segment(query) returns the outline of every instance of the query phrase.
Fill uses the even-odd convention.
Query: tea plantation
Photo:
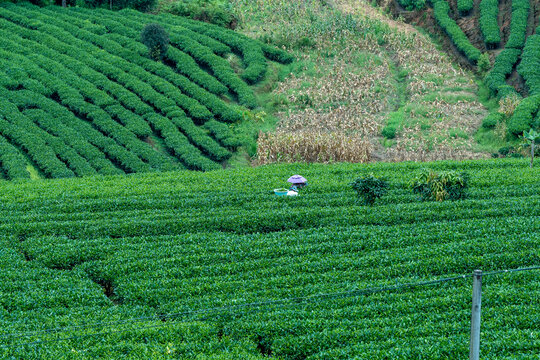
[[[41,8],[31,5],[1,4],[0,9],[0,137],[2,176],[9,179],[30,177],[29,166],[42,175],[50,178],[187,169],[200,170],[219,169],[240,143],[226,124],[240,121],[242,109],[259,106],[251,85],[263,79],[267,71],[268,59],[285,63],[293,60],[287,53],[229,30],[179,17],[149,15],[130,10],[118,12],[85,9]],[[141,42],[141,30],[148,23],[160,23],[168,34],[170,45],[162,61],[153,61],[146,46]],[[241,58],[242,68],[235,71],[227,58],[233,54]]]
[[[467,359],[471,305],[471,277],[416,287],[393,286],[470,274],[475,268],[490,271],[540,266],[540,169],[529,169],[527,160],[515,160],[357,165],[277,165],[202,173],[179,172],[0,183],[0,358],[5,359],[257,359]],[[483,280],[481,357],[492,359],[536,359],[540,348],[540,270],[486,276]],[[451,169],[469,172],[470,182],[467,200],[421,203],[408,186],[424,165],[436,170]],[[371,173],[390,182],[389,193],[370,207],[362,205],[349,184],[357,177]],[[277,197],[271,190],[286,185],[286,179],[297,172],[310,181],[297,197]],[[388,286],[387,291],[361,291]]]

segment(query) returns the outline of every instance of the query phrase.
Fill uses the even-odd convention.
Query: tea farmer
[[[303,177],[300,175],[293,175],[286,181],[292,184],[290,188],[290,190],[294,191],[298,191],[298,189],[303,187],[306,186],[307,186],[307,180]]]

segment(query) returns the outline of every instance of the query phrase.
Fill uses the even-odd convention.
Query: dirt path
[[[537,13],[540,9],[540,5],[537,0],[530,0],[531,2],[531,7],[529,13],[528,23],[527,28],[527,36],[533,35],[535,32],[537,25]]]
[[[510,34],[511,14],[511,8],[512,0],[500,0],[499,4],[498,23],[501,34],[501,48],[504,48],[504,46],[508,40]]]

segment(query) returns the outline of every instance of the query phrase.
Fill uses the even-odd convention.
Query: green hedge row
[[[529,90],[529,94],[532,95],[540,94],[540,34],[536,34],[528,37],[521,58],[521,62],[517,68],[518,72],[524,79]]]
[[[27,57],[17,57],[32,76],[40,79],[42,83],[50,85],[54,90],[58,91],[61,101],[71,104],[71,110],[76,112],[93,121],[99,129],[116,140],[120,144],[124,146],[149,164],[152,168],[163,170],[175,170],[174,163],[163,154],[155,151],[149,144],[141,141],[130,131],[113,120],[109,114],[100,108],[114,105],[114,100],[91,83],[85,81],[58,63],[39,55],[30,56],[35,50],[31,45],[24,47],[29,42],[21,39],[16,43],[3,39],[0,40],[6,49],[11,49],[7,56],[13,56],[18,50]],[[59,89],[65,89],[68,95],[63,96]],[[28,61],[28,56],[33,59],[35,63]]]
[[[526,38],[527,27],[530,7],[530,0],[512,0],[512,15],[510,29],[510,35],[505,47],[509,48],[513,48],[520,49],[524,46]]]
[[[60,75],[72,84],[76,86],[83,96],[88,99],[91,99],[94,104],[104,109],[110,116],[115,118],[129,130],[138,136],[147,136],[151,134],[151,130],[147,123],[139,116],[126,110],[121,106],[108,94],[112,94],[115,94],[117,98],[121,96],[126,96],[126,90],[113,84],[104,76],[94,72],[70,58],[51,49],[43,44],[47,44],[46,39],[36,37],[37,42],[27,41],[19,38],[19,42],[24,43],[26,47],[20,47],[19,52],[28,57],[30,56],[36,64],[49,71],[58,73],[58,69],[63,69]],[[25,35],[17,27],[10,34],[14,34]],[[66,65],[75,70],[76,74],[70,72],[62,65]],[[78,77],[81,73],[85,74],[88,81]],[[128,92],[127,96],[133,102],[133,95],[130,97]],[[57,63],[56,60],[61,60],[62,64]],[[109,93],[101,91],[107,89]],[[50,60],[47,59],[43,56],[47,56]],[[135,97],[135,102],[139,100]],[[27,35],[32,33],[25,32]],[[98,89],[98,86],[103,90]]]
[[[203,125],[212,135],[220,143],[227,148],[233,150],[241,145],[241,141],[235,136],[227,125],[223,123],[214,120],[210,120]]]
[[[193,23],[185,21],[185,26],[190,29],[209,36],[229,46],[235,52],[241,55],[245,66],[245,68],[241,76],[249,84],[254,84],[265,78],[267,67],[267,62],[260,43],[246,37],[242,37],[233,31],[210,25]]]
[[[21,112],[26,117],[24,129],[35,136],[43,139],[46,145],[50,147],[56,154],[58,158],[62,161],[78,176],[88,176],[97,175],[97,171],[91,166],[91,164],[74,149],[68,145],[65,141],[50,134],[34,124],[42,117],[47,115],[40,109],[27,109]]]
[[[105,10],[69,9],[54,7],[39,8],[28,3],[21,5],[7,4],[0,6],[1,43],[4,52],[0,59],[2,65],[16,58],[21,60],[20,74],[0,73],[1,88],[10,93],[9,97],[26,107],[22,113],[43,131],[43,136],[55,144],[46,144],[59,152],[61,143],[70,156],[87,168],[72,169],[78,175],[177,169],[182,168],[175,156],[189,169],[216,169],[221,166],[216,163],[227,159],[240,142],[225,125],[215,121],[232,122],[241,120],[241,113],[236,105],[227,103],[215,94],[222,95],[229,89],[236,94],[240,102],[252,107],[256,106],[253,92],[246,83],[255,83],[261,79],[267,68],[267,58],[289,63],[293,58],[282,50],[273,48],[223,28],[223,33],[216,27],[166,15],[157,17],[132,11],[123,11],[122,16]],[[145,47],[139,43],[139,28],[154,18],[163,22],[179,49],[173,47],[165,64],[148,59]],[[224,56],[231,52],[238,54],[244,61],[243,79],[235,73]],[[166,134],[172,139],[163,139],[168,151],[155,151],[154,147],[161,147],[159,139],[155,146],[152,138],[153,133]],[[203,70],[197,63],[202,64],[213,72],[222,73],[218,77],[222,83]],[[59,110],[54,104],[67,109],[60,121],[53,118]],[[73,136],[73,132],[88,134],[87,141]],[[32,101],[20,100],[20,94],[31,94]],[[187,64],[180,70],[175,72],[174,65]],[[180,152],[180,145],[188,147]],[[148,117],[155,112],[158,117]],[[182,158],[189,159],[184,164]]]
[[[30,121],[25,121],[24,117],[15,106],[6,100],[0,99],[0,115],[3,117],[0,120],[0,134],[25,150],[30,157],[40,168],[47,175],[54,178],[71,177],[75,176],[74,172],[71,170],[58,158],[56,153],[46,143],[42,138],[33,133],[30,127],[34,124]],[[9,121],[4,119],[10,119]]]
[[[94,69],[103,71],[109,77],[115,78],[129,90],[133,83],[137,83],[138,88],[130,89],[137,93],[142,94],[142,98],[146,99],[170,118],[180,111],[174,102],[168,101],[163,97],[152,91],[150,87],[144,83],[140,82],[134,77],[130,80],[123,80],[127,77],[114,69],[114,67],[103,62],[92,66]],[[202,143],[201,144],[195,143],[208,153],[211,157],[220,161],[230,157],[230,153],[226,149],[222,148],[209,137],[205,134],[198,131],[196,136],[187,136]],[[195,162],[191,159],[198,156],[203,156],[194,149],[192,145],[183,141],[187,147],[182,158],[189,159],[189,163],[184,164],[190,168],[202,170],[217,168],[213,165],[208,165],[209,163],[202,160]],[[144,116],[153,112],[151,108],[145,107],[140,116]],[[160,131],[161,134],[168,134],[176,137],[181,136],[172,131]],[[157,164],[163,164],[162,167],[167,166],[167,162],[163,160]],[[160,153],[153,151],[154,156],[160,156]],[[172,139],[165,143],[175,143]],[[193,153],[189,157],[184,154]],[[172,170],[172,168],[168,168],[163,170]],[[199,168],[198,163],[203,164]],[[193,134],[193,129],[191,129],[191,134]],[[175,152],[178,152],[176,148]]]
[[[77,91],[62,84],[55,84],[52,76],[48,81],[57,96],[60,103],[72,111],[79,113],[84,116],[90,121],[94,122],[95,126],[105,132],[118,130],[118,124],[110,119],[106,113],[102,111],[94,105],[85,102],[83,98]],[[113,154],[121,158],[119,162],[125,170],[134,172],[147,171],[151,169],[149,165],[141,161],[133,152],[129,152],[112,139],[105,137],[98,131],[93,130],[87,138],[91,141],[98,141],[108,139],[103,146],[108,148]],[[138,141],[128,133],[119,132],[114,134],[115,140],[121,143],[124,142],[124,146],[128,145],[133,142]],[[49,76],[46,72],[40,73],[34,69],[29,68],[29,72],[34,76]]]
[[[26,160],[19,150],[8,142],[3,136],[0,136],[0,164],[4,173],[8,179],[26,179],[30,178],[30,174],[26,169],[27,164]],[[4,121],[6,119],[0,118]]]
[[[499,0],[482,0],[480,4],[480,12],[479,23],[487,48],[493,48],[498,46],[501,40],[500,31],[498,23],[499,4]]]
[[[61,19],[69,19],[70,23],[78,25],[84,29],[88,30],[97,35],[101,36],[105,34],[105,25],[109,32],[113,30],[114,34],[108,34],[108,38],[114,40],[119,43],[124,47],[136,53],[140,56],[147,57],[148,51],[146,47],[141,43],[132,40],[140,38],[140,32],[117,21],[116,18],[107,16],[110,12],[101,12],[101,16],[95,12],[88,13],[84,12],[86,18],[99,23],[100,25],[93,24],[89,26],[87,21],[81,19],[74,16],[72,11],[63,11]],[[198,85],[217,95],[221,95],[229,91],[226,87],[209,74],[200,68],[193,58],[173,47],[169,47],[165,57],[168,61],[176,62],[176,70]],[[55,9],[45,9],[44,11],[53,14],[59,12]]]
[[[121,57],[118,57],[115,66],[133,77],[134,81],[138,81],[137,85],[129,88],[132,91],[136,93],[139,88],[144,89],[145,93],[142,97],[145,100],[150,102],[158,109],[174,106],[178,106],[187,111],[190,116],[196,119],[207,120],[212,118],[212,113],[204,106],[194,99],[181,93],[178,89],[167,81],[157,76],[150,74],[143,68],[137,65],[132,64]],[[94,44],[106,50],[117,51],[123,51],[122,47],[118,46],[114,43],[101,38],[85,30],[72,25],[66,21],[60,21],[48,20],[48,24],[56,24],[69,33],[75,33],[77,39],[71,39],[67,36],[61,39],[74,47],[77,43],[90,51],[97,50],[90,44]],[[110,55],[104,54],[95,57],[103,60],[110,59]]]
[[[42,95],[25,90],[18,92],[3,92],[3,95],[18,106],[30,108],[38,108],[44,110],[50,117],[50,119],[40,119],[40,125],[50,129],[55,135],[60,137],[71,146],[92,163],[94,168],[101,174],[108,175],[123,173],[117,166],[128,172],[135,172],[141,169],[147,169],[145,165],[140,159],[109,137],[105,136],[99,131],[93,128],[88,122],[76,117],[73,113],[61,104]],[[108,159],[110,159],[115,163],[113,165]],[[102,152],[97,151],[96,148]]]
[[[179,49],[193,57],[198,63],[209,68],[213,74],[219,81],[230,89],[233,93],[237,95],[239,103],[253,109],[258,105],[252,89],[243,81],[237,76],[227,60],[217,55],[208,47],[201,44],[187,34],[182,32],[170,31],[169,34],[170,43]],[[118,18],[118,21],[132,29],[142,30],[144,24],[138,21],[133,20],[127,18]],[[165,26],[166,30],[169,27]]]
[[[524,131],[529,131],[533,127],[538,127],[540,124],[536,123],[535,118],[536,114],[540,111],[540,94],[532,95],[522,100],[515,110],[514,113],[508,122],[508,131],[515,136],[522,136]]]
[[[503,97],[512,93],[516,93],[515,89],[506,83],[506,77],[511,74],[515,63],[517,62],[521,53],[521,49],[505,48],[498,55],[492,68],[486,76],[484,81],[495,96]]]
[[[183,17],[174,16],[170,14],[165,14],[157,16],[128,9],[118,12],[127,18],[132,19],[138,22],[163,22],[164,26],[172,32],[177,32],[187,36],[213,51],[217,55],[223,56],[231,52],[231,48],[229,46],[206,35],[192,30],[184,25],[187,23],[193,23],[197,24],[201,22],[197,21],[187,20]],[[112,17],[114,13],[103,11],[99,15],[106,13],[107,16]],[[122,17],[114,17],[118,21],[122,20]],[[205,24],[208,26],[213,26],[209,24]]]
[[[111,34],[105,41],[101,41],[97,45],[106,47],[107,51],[116,56],[128,59],[144,69],[162,78],[175,86],[184,93],[203,104],[215,114],[221,121],[232,122],[241,120],[241,114],[230,106],[226,104],[219,98],[213,94],[206,91],[180,74],[176,73],[169,68],[147,58],[142,57],[131,49],[134,45],[132,40],[120,34]],[[49,14],[53,17],[57,12],[62,12],[62,16],[65,16],[66,21],[76,24],[80,24],[80,20],[73,16],[73,13],[61,9],[55,10],[42,9],[41,12]],[[133,31],[129,28],[123,25],[123,32],[128,32]],[[86,22],[82,21],[82,26],[85,26]],[[137,51],[142,51],[139,45]],[[71,30],[76,31],[76,29]]]
[[[210,69],[216,78],[230,89],[238,98],[239,103],[253,109],[258,106],[253,90],[237,76],[230,66],[227,60],[213,54],[210,50],[187,37],[182,35],[171,35],[171,43],[192,56],[197,61]]]
[[[147,121],[158,131],[163,138],[165,143],[181,160],[188,169],[207,171],[220,169],[221,166],[209,159],[203,156],[199,150],[191,145],[187,137],[179,131],[177,127],[168,119],[157,114],[150,113],[144,116]]]
[[[349,297],[321,297],[304,302],[299,300],[248,308],[242,304],[390,286],[469,274],[478,267],[485,272],[538,265],[540,259],[538,234],[540,209],[538,168],[530,169],[526,160],[513,160],[386,164],[282,165],[199,174],[184,172],[13,183],[0,181],[0,281],[0,306],[4,311],[0,321],[4,346],[41,340],[38,347],[0,348],[0,357],[22,359],[30,353],[37,358],[85,357],[94,358],[151,357],[167,358],[264,359],[268,354],[281,359],[421,358],[426,359],[467,358],[470,321],[471,278],[443,283]],[[483,316],[488,319],[483,326],[483,345],[495,359],[536,353],[539,329],[531,318],[539,292],[537,272],[518,272],[483,277]],[[469,200],[438,203],[419,203],[407,185],[425,166],[439,170],[467,171],[471,176]],[[348,183],[359,175],[371,173],[394,184],[375,209],[360,205]],[[310,184],[295,198],[276,197],[271,191],[295,172],[308,178]],[[164,317],[168,313],[180,313],[232,305],[230,311],[214,310],[200,316]],[[4,334],[33,332],[22,339]],[[66,331],[32,331],[74,326]],[[150,316],[134,323],[121,320]],[[60,342],[57,338],[81,336]],[[86,330],[78,327],[101,323]],[[247,178],[250,191],[244,191]]]
[[[478,49],[473,46],[461,29],[449,15],[450,8],[446,0],[432,0],[434,11],[434,16],[438,23],[448,35],[458,50],[464,54],[471,62],[476,63],[480,57],[481,53]]]
[[[235,122],[241,119],[240,112],[236,110],[214,94],[198,86],[196,83],[166,67],[161,66],[157,63],[148,59],[141,57],[136,57],[134,52],[128,55],[136,61],[138,65],[160,77],[166,80],[180,89],[186,94],[203,104],[219,119],[226,122]],[[125,51],[133,42],[128,38],[118,35],[109,37],[123,47],[123,53],[118,53],[118,55],[125,55],[129,54]]]
[[[37,93],[26,90],[14,92],[4,91],[0,88],[2,95],[21,108],[36,108],[44,111],[44,115],[37,120],[37,124],[48,132],[60,138],[79,153],[82,156],[97,170],[99,174],[108,175],[123,174],[123,171],[114,166],[112,162],[106,158],[105,153],[112,159],[119,161],[132,157],[126,150],[120,147],[111,139],[106,137],[98,131],[94,129],[88,124],[77,118],[68,110],[57,103]],[[118,154],[115,150],[121,149]]]
[[[186,136],[191,142],[197,144],[198,147],[213,160],[219,162],[229,159],[232,155],[232,153],[223,147],[208,135],[202,128],[195,125],[192,120],[180,114],[179,115],[171,117],[171,122],[177,126]]]
[[[211,38],[216,40],[221,44],[225,44],[236,52],[241,55],[246,66],[244,76],[248,82],[261,80],[267,65],[263,65],[263,59],[261,55],[265,56],[269,59],[284,64],[291,63],[295,58],[287,52],[264,43],[258,42],[236,32],[213,25],[190,20],[182,17],[176,17],[169,14],[161,14],[158,18],[170,23],[181,26],[182,30],[187,29],[192,30],[198,34],[204,34]],[[206,43],[197,39],[201,44],[206,45]],[[150,20],[152,18],[147,15],[146,19]],[[259,49],[261,46],[262,54]]]
[[[222,95],[227,93],[228,89],[211,75],[201,69],[199,65],[195,62],[191,56],[175,48],[170,47],[165,56],[165,58],[175,63],[175,69],[180,73],[184,75],[200,86],[217,95]]]
[[[510,33],[510,37],[505,45],[505,49],[497,56],[493,68],[487,75],[485,81],[488,86],[494,94],[500,98],[516,93],[515,89],[506,83],[506,77],[510,75],[522,52],[522,49],[525,43],[526,31],[530,5],[529,0],[517,0],[512,2],[512,15]],[[517,130],[518,126],[516,124],[514,130]],[[516,120],[514,124],[519,123]],[[519,122],[522,123],[521,119]]]

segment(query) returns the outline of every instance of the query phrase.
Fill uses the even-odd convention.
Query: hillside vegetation
[[[258,100],[249,84],[255,84],[265,77],[269,59],[280,62],[289,62],[293,59],[285,52],[220,27],[171,16],[153,16],[130,10],[119,12],[75,8],[67,9],[56,7],[39,8],[29,4],[21,5],[1,4],[0,12],[0,145],[3,150],[0,154],[1,174],[8,179],[41,176],[54,178],[92,175],[174,170],[178,169],[211,170],[220,168],[241,143],[227,124],[242,121],[241,111],[258,106]],[[162,24],[171,40],[163,61],[152,61],[140,39],[143,25],[156,22]],[[236,70],[231,65],[229,57],[239,57]]]
[[[363,165],[277,165],[202,173],[186,172],[24,182],[0,182],[0,326],[0,357],[7,359],[112,358],[142,359],[260,359],[270,357],[278,359],[460,359],[467,358],[470,320],[471,278],[425,286],[358,295],[354,291],[471,273],[473,269],[502,270],[540,264],[540,170],[529,168],[525,159],[469,162],[439,162],[424,165],[437,170],[451,169],[470,173],[470,187],[466,201],[419,202],[408,186],[422,166],[414,163]],[[534,359],[540,345],[540,279],[535,271],[484,277],[482,301],[482,353],[492,359]],[[390,181],[390,192],[372,207],[363,206],[349,184],[358,176],[373,173]],[[272,189],[285,185],[288,176],[300,172],[310,183],[296,198],[274,196]],[[337,292],[350,292],[342,296],[302,298]]]
[[[266,131],[258,137],[258,163],[309,161],[387,161],[480,158],[488,155],[477,147],[474,136],[487,112],[480,100],[479,91],[474,74],[455,65],[428,35],[402,22],[394,21],[366,1],[335,0],[331,1],[308,0],[298,3],[283,0],[267,1],[230,0],[231,9],[239,18],[237,30],[260,40],[286,49],[297,57],[298,61],[291,66],[291,75],[275,85],[268,103],[274,106],[265,111],[276,115],[277,131]]]
[[[517,138],[530,129],[540,129],[540,96],[539,92],[540,76],[538,69],[540,62],[539,38],[540,22],[540,2],[532,0],[503,0],[499,1],[487,0],[431,0],[427,2],[423,0],[385,0],[377,1],[398,16],[403,15],[411,22],[428,28],[433,31],[443,34],[446,38],[447,50],[464,65],[476,68],[480,76],[484,76],[484,81],[493,99],[489,105],[490,113],[483,122],[483,127],[477,137],[479,141],[494,144],[508,141],[515,144]]]

